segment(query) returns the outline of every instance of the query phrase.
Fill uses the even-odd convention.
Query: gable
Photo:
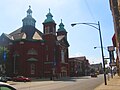
[[[57,39],[59,43],[63,44],[68,47],[69,47],[69,44],[65,36],[66,35],[60,35],[62,36],[57,36]]]
[[[43,40],[42,37],[37,33],[39,32],[35,32],[32,38],[38,40]]]

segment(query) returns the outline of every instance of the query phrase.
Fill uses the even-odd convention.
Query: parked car
[[[97,73],[91,73],[91,77],[97,77]]]
[[[1,76],[0,78],[0,82],[7,82],[7,79],[5,77]]]
[[[6,81],[12,81],[12,78],[10,77],[4,77],[8,80]]]
[[[23,76],[16,76],[18,77],[13,77],[13,79],[11,80],[16,81],[23,82],[27,82],[31,81],[31,79]]]
[[[16,88],[6,83],[2,82],[0,82],[0,90],[18,90]]]

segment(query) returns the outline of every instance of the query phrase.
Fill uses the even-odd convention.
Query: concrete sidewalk
[[[107,85],[104,84],[104,83],[94,89],[95,90],[120,90],[120,76],[116,75],[117,76],[112,76],[114,77],[109,79],[111,80],[107,81]]]

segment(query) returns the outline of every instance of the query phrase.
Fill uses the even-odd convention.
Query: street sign
[[[7,55],[5,51],[3,53],[3,59],[5,62],[6,58]]]
[[[112,66],[116,66],[116,62],[113,62],[108,65]]]
[[[108,46],[108,51],[114,51],[115,50],[114,46]]]

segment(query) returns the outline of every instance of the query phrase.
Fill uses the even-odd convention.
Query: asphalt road
[[[25,82],[15,82],[14,81],[13,86],[17,88],[17,90],[93,90],[98,86],[104,82],[103,79],[103,75],[100,75],[96,78],[91,78],[90,76],[71,78],[65,79],[58,81],[43,81],[29,82],[23,83]]]

